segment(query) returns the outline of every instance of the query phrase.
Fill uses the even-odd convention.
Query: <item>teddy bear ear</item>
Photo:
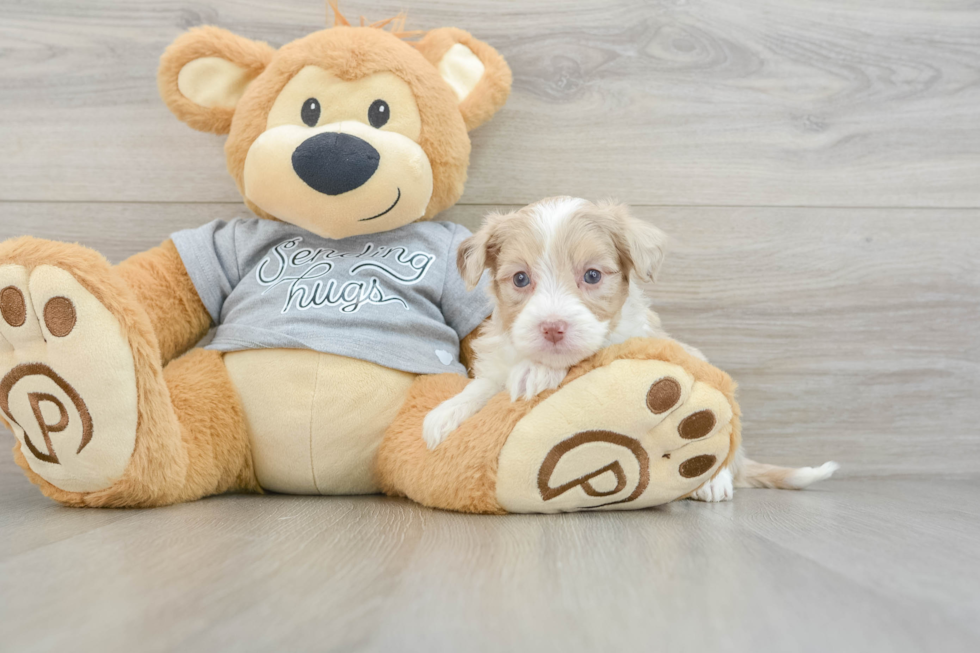
[[[459,99],[459,105],[467,130],[472,130],[489,120],[504,104],[509,96],[512,80],[511,70],[501,55],[493,48],[462,30],[454,28],[439,28],[428,32],[423,39],[413,44],[437,69],[444,80],[452,87]]]
[[[225,134],[229,132],[236,105],[250,82],[265,69],[276,51],[269,45],[238,36],[220,28],[207,26],[192,29],[177,38],[162,55],[158,76],[158,85],[161,96],[174,115],[194,129],[217,134]]]

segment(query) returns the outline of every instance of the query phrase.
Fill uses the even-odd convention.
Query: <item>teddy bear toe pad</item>
[[[497,478],[497,501],[509,512],[558,512],[588,509],[636,509],[662,504],[689,494],[710,479],[726,459],[731,445],[732,406],[720,392],[694,378],[679,366],[661,361],[623,359],[585,374],[544,400],[517,424],[500,454]]]
[[[91,492],[108,487],[123,474],[134,450],[137,424],[137,398],[133,355],[115,317],[67,271],[50,265],[41,265],[30,271],[19,265],[0,265],[0,416],[10,425],[32,470],[56,487],[71,492]]]

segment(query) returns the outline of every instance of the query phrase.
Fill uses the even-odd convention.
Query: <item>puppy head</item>
[[[492,273],[491,291],[496,303],[495,314],[499,327],[508,332],[521,356],[552,367],[569,367],[599,350],[615,327],[628,296],[631,277],[652,282],[663,260],[666,237],[659,229],[633,217],[626,206],[610,202],[592,203],[578,198],[560,197],[543,200],[509,214],[491,214],[479,231],[460,245],[457,262],[466,285],[474,288],[486,268]]]

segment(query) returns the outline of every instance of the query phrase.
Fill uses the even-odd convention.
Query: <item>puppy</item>
[[[507,389],[512,400],[529,399],[560,384],[569,368],[603,348],[636,337],[668,338],[656,313],[650,309],[641,284],[654,281],[663,260],[667,237],[661,230],[632,216],[626,206],[608,202],[593,203],[568,196],[542,200],[509,214],[490,214],[479,231],[460,245],[456,261],[467,287],[475,288],[485,269],[491,272],[490,291],[495,306],[490,319],[473,343],[475,378],[462,392],[433,409],[423,422],[423,436],[429,448],[434,448],[499,392]],[[818,468],[791,469],[760,465],[737,455],[733,469],[724,469],[695,493],[694,498],[706,501],[730,500],[735,485],[798,488],[830,476],[837,467],[833,462]],[[706,361],[701,351],[679,342],[693,356]],[[741,469],[756,474],[755,478],[736,477]]]

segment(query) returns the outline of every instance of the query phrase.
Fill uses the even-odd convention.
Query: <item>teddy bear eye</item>
[[[306,125],[313,128],[319,120],[321,111],[320,103],[314,98],[309,98],[304,103],[301,110],[301,118]]]
[[[380,128],[386,124],[390,117],[390,106],[383,100],[377,98],[370,106],[368,112],[368,120],[372,127],[376,128]]]

